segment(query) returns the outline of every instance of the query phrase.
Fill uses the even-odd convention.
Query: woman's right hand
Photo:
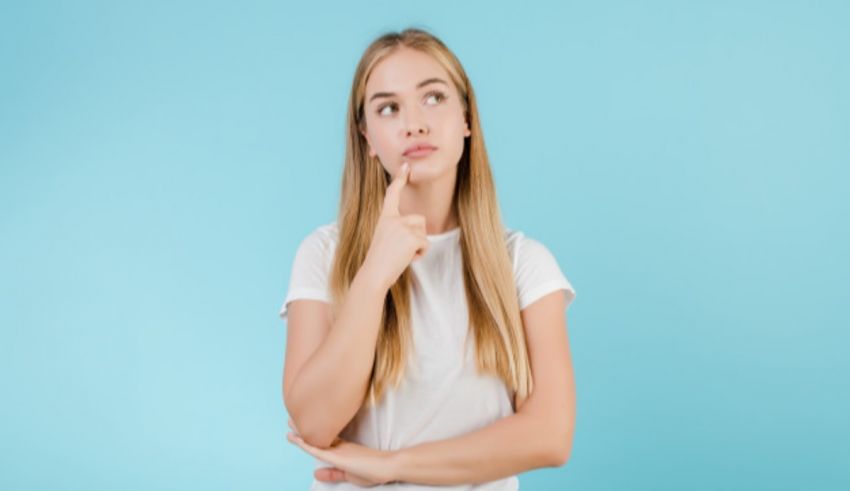
[[[414,259],[424,256],[430,244],[426,236],[425,216],[421,215],[400,215],[399,206],[401,193],[408,180],[409,165],[406,161],[387,188],[381,213],[364,263],[387,290],[400,276],[405,269]]]

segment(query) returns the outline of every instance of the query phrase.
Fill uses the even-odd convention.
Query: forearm
[[[305,441],[321,448],[326,448],[352,418],[361,406],[367,389],[374,359],[375,349],[382,313],[386,289],[362,268],[353,280],[341,307],[339,314],[326,338],[300,371],[293,383],[288,410]]]
[[[536,468],[559,466],[558,447],[553,435],[542,422],[526,414],[516,413],[498,420],[483,428],[459,437],[420,444],[400,450],[391,458],[396,481],[430,485],[449,485],[487,482],[507,477]]]

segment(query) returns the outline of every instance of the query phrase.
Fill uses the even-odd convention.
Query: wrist
[[[371,267],[369,262],[365,261],[357,273],[354,280],[363,285],[371,291],[382,296],[383,296],[388,292],[389,287],[376,271],[375,269]]]
[[[387,451],[386,458],[386,464],[388,472],[389,482],[399,482],[403,481],[403,476],[406,475],[405,471],[407,464],[407,454],[403,448],[395,451]]]

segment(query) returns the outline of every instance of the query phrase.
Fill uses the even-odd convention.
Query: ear
[[[367,142],[368,149],[368,153],[370,157],[375,157],[376,155],[375,151],[374,151],[368,136],[366,132],[361,129],[360,128],[360,132],[366,140]]]

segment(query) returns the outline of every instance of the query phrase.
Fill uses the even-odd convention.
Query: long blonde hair
[[[391,178],[377,158],[369,156],[367,143],[361,131],[365,129],[364,103],[366,82],[375,65],[400,47],[409,47],[430,55],[446,69],[461,98],[471,134],[465,141],[462,155],[458,164],[456,184],[453,198],[459,220],[464,282],[469,315],[469,328],[474,334],[478,372],[492,374],[502,379],[518,400],[525,399],[532,390],[531,374],[511,261],[507,248],[505,230],[501,221],[495,188],[479,120],[475,96],[470,82],[458,59],[437,37],[420,29],[410,28],[400,32],[383,34],[367,47],[355,71],[350,95],[347,119],[347,138],[338,219],[339,237],[330,277],[334,317],[352,281],[365,259],[380,214],[385,193]],[[390,289],[385,299],[369,387],[374,402],[380,400],[389,382],[396,388],[401,380],[412,339],[410,316],[411,271],[409,265]]]

